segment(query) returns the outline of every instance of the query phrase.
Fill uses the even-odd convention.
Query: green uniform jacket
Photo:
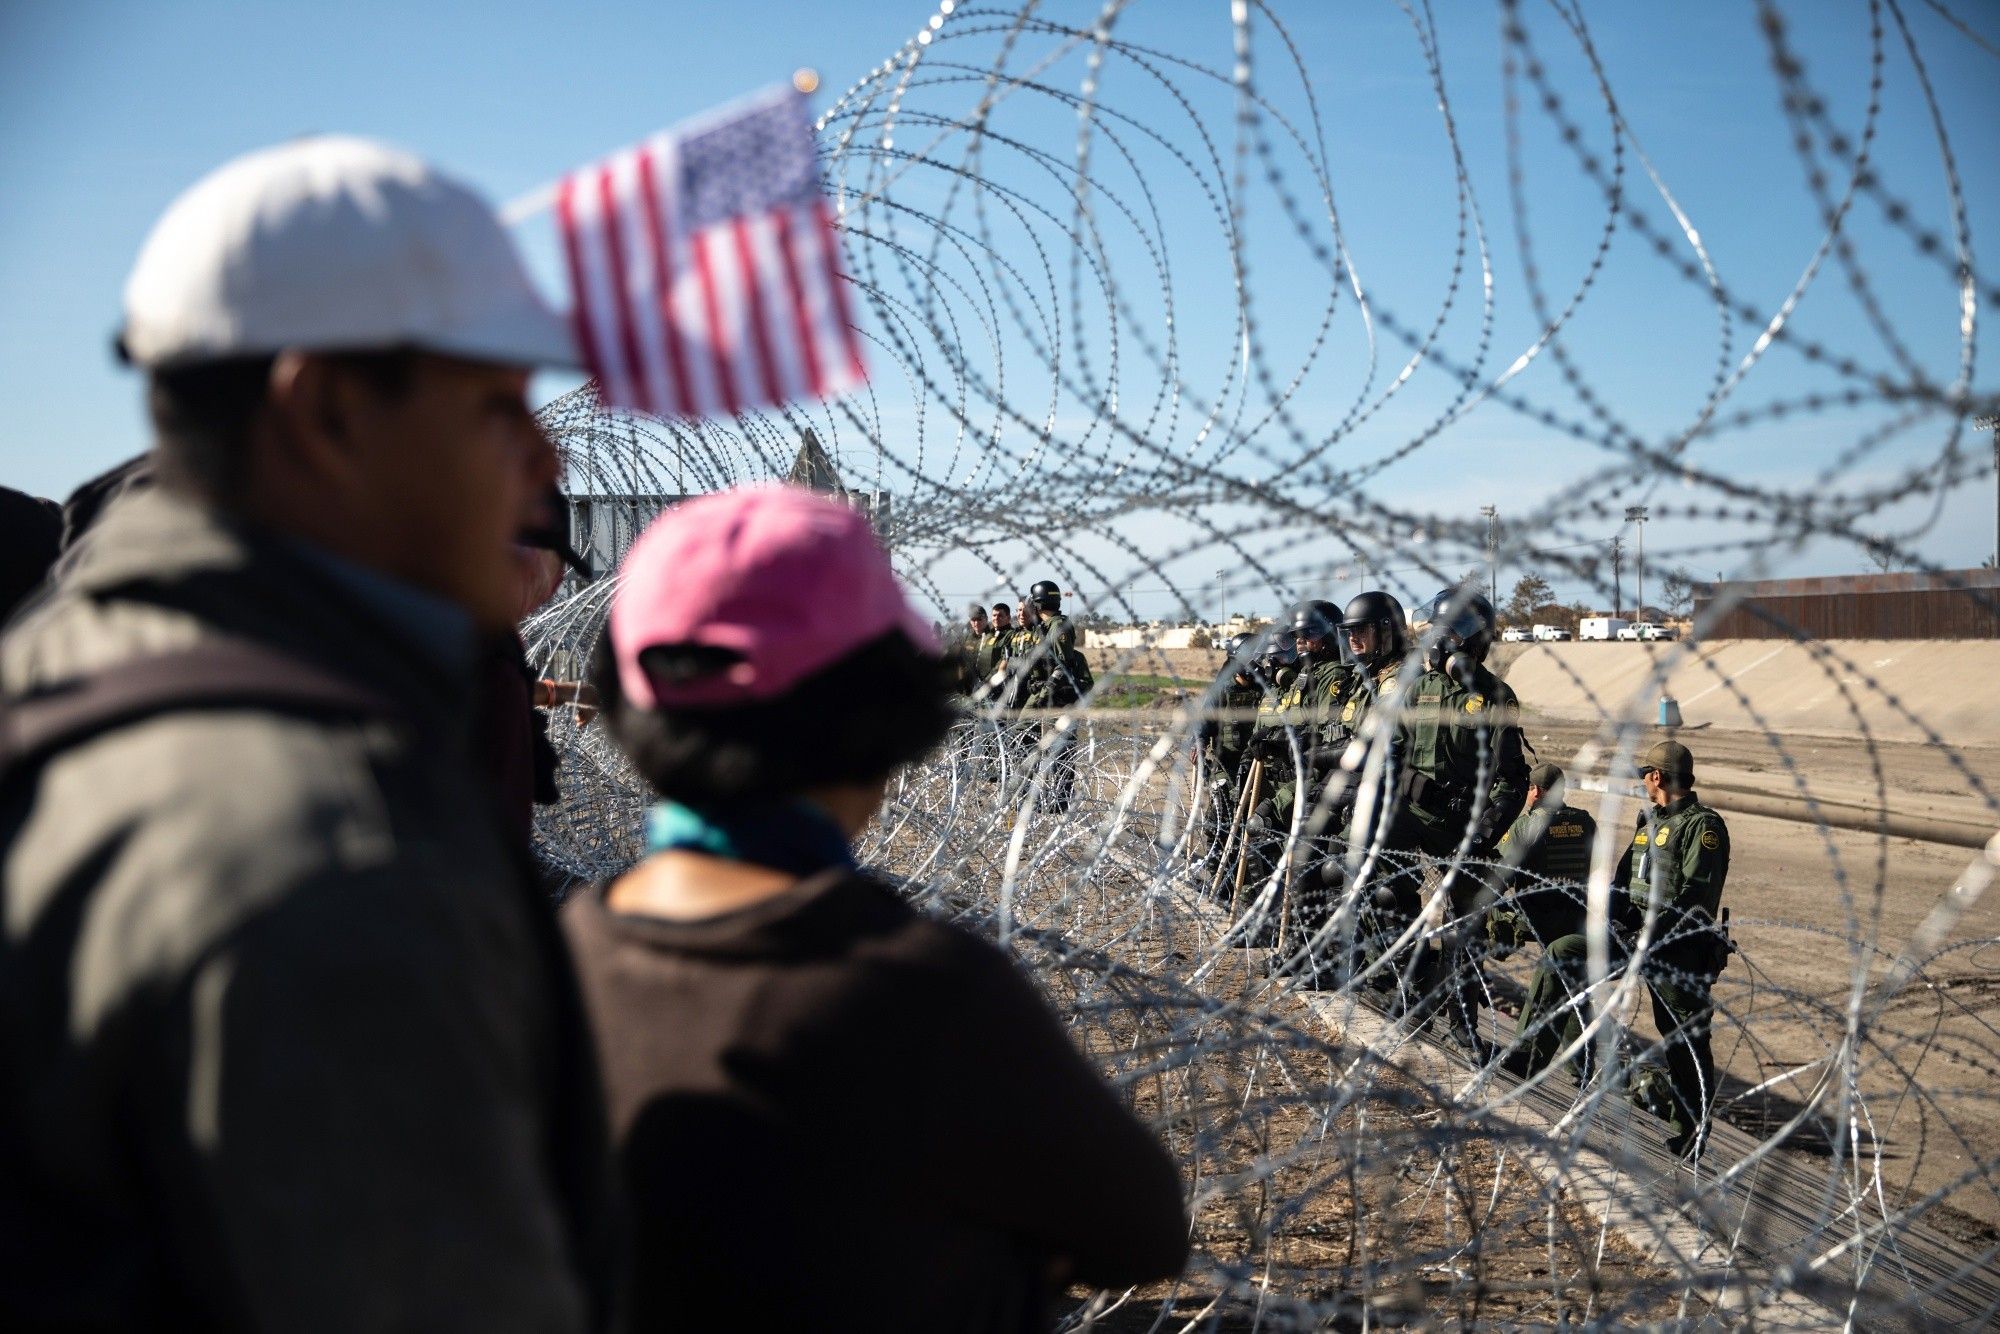
[[[999,693],[1000,686],[995,684],[995,674],[1003,671],[1006,660],[1005,650],[1007,637],[989,628],[985,633],[968,640],[966,646],[967,664],[966,673],[969,683],[966,693],[979,702],[988,702]]]
[[[996,633],[997,640],[995,673],[1004,673],[1002,682],[994,691],[1002,708],[1021,708],[1025,702],[1028,688],[1025,676],[1028,670],[1030,658],[1039,640],[1038,629],[1016,625],[1003,633]]]
[[[1398,731],[1409,810],[1426,851],[1441,855],[1455,848],[1471,812],[1484,761],[1486,800],[1470,850],[1484,856],[1519,812],[1525,800],[1528,773],[1517,716],[1519,701],[1511,689],[1482,665],[1475,667],[1469,687],[1441,671],[1427,671],[1412,684]]]
[[[951,666],[954,688],[958,694],[970,696],[975,693],[983,678],[979,670],[979,647],[987,636],[971,634],[969,627],[962,626],[946,640],[946,657]]]
[[[1372,678],[1365,668],[1347,666],[1338,690],[1329,705],[1318,743],[1321,754],[1332,756],[1335,763],[1350,743],[1360,736],[1365,721],[1376,700],[1391,687],[1399,670],[1399,664],[1392,663],[1374,671]]]
[[[22,1251],[0,1244],[6,1297],[50,1328],[580,1330],[590,1322],[592,1257],[602,1257],[609,1163],[596,1064],[567,952],[525,863],[509,849],[490,789],[469,758],[473,679],[426,652],[376,607],[284,542],[227,524],[162,490],[114,501],[44,602],[0,637],[0,702],[221,636],[280,651],[386,698],[394,717],[283,714],[250,702],[158,712],[79,740],[8,782],[0,804],[0,1047],[7,1055],[0,1123],[0,1217],[33,1220],[39,1271],[18,1273]]]
[[[1255,710],[1263,699],[1263,690],[1253,681],[1247,684],[1237,677],[1235,666],[1226,666],[1213,687],[1211,707],[1227,716],[1206,720],[1200,728],[1199,739],[1223,774],[1234,776],[1241,767],[1255,720],[1246,715]]]
[[[1281,812],[1288,811],[1300,789],[1293,750],[1294,732],[1310,776],[1316,769],[1322,733],[1332,707],[1345,689],[1349,668],[1337,659],[1325,662],[1307,662],[1260,700],[1250,742],[1252,753],[1264,763],[1267,780],[1273,784],[1274,803]]]
[[[1004,665],[1007,654],[1006,637],[991,629],[979,637],[974,648],[974,662],[978,680],[982,683],[989,681],[997,670]]]
[[[1594,817],[1579,808],[1563,805],[1559,807],[1538,806],[1525,809],[1500,839],[1493,856],[1504,861],[1518,856],[1518,870],[1502,873],[1512,882],[1515,905],[1525,913],[1537,939],[1547,942],[1583,928],[1584,916],[1583,887],[1589,875],[1597,831]]]
[[[1648,806],[1637,819],[1634,835],[1617,868],[1613,884],[1628,890],[1628,906],[1623,916],[1629,926],[1642,920],[1650,895],[1656,893],[1660,912],[1655,935],[1662,961],[1697,972],[1719,971],[1720,962],[1711,955],[1717,938],[1709,929],[1719,916],[1730,856],[1729,834],[1723,818],[1691,792],[1660,808]]]
[[[1068,667],[1070,656],[1076,652],[1076,630],[1070,619],[1060,613],[1044,612],[1031,651],[1033,655],[1027,670],[1026,706],[1036,708],[1059,708],[1075,702],[1080,696],[1078,685]]]
[[[1582,883],[1587,881],[1597,832],[1594,818],[1587,812],[1565,805],[1554,809],[1542,806],[1525,809],[1500,839],[1495,856],[1505,858],[1512,856],[1516,847],[1521,849],[1518,864],[1520,870],[1539,877]]]

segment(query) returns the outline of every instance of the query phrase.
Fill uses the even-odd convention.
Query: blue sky
[[[233,154],[303,132],[338,129],[396,140],[439,160],[504,202],[632,138],[810,65],[823,73],[826,100],[903,44],[936,11],[932,5],[799,3],[526,5],[119,3],[6,0],[0,17],[0,402],[0,481],[55,496],[145,444],[137,381],[108,356],[122,281],[149,225],[180,188]],[[1818,238],[1751,5],[1698,0],[1677,6],[1591,5],[1584,9],[1623,113],[1741,296],[1765,310],[1782,300]],[[1441,301],[1460,216],[1433,95],[1409,19],[1392,2],[1278,6],[1311,74],[1347,242],[1373,299],[1420,328]],[[1564,342],[1593,387],[1632,430],[1652,437],[1685,423],[1708,388],[1717,360],[1715,309],[1623,230]],[[1491,403],[1377,479],[1385,503],[1433,513],[1531,512],[1607,458]],[[1497,7],[1454,0],[1436,7],[1448,93],[1493,251],[1496,309],[1489,376],[1533,339],[1507,185]],[[1994,254],[2000,193],[2000,63],[1915,4],[1908,14],[1963,177],[1976,256]],[[1876,294],[1912,358],[1938,381],[1954,374],[1956,315],[1950,285],[1864,202],[1853,223]],[[1595,247],[1603,204],[1544,120],[1529,114],[1523,160],[1531,183],[1528,228],[1547,287],[1559,303]],[[1278,367],[1299,365],[1317,333],[1314,273],[1265,192],[1247,231],[1260,338]],[[1226,318],[1203,329],[1199,315],[1230,306],[1229,276],[1200,200],[1158,171],[1190,366],[1223,367],[1233,355]],[[1931,227],[1948,223],[1937,143],[1909,60],[1891,26],[1877,157],[1887,183]],[[1872,417],[1829,413],[1765,423],[1696,445],[1696,460],[1748,478],[1795,486],[1868,429]],[[1837,121],[1858,125],[1869,74],[1864,5],[1789,5],[1798,44]],[[1975,565],[1993,550],[1991,473],[1951,490],[1938,513],[1906,505],[1919,552],[1937,565]],[[1226,4],[1149,0],[1119,17],[1119,35],[1229,68]],[[1307,432],[1328,430],[1367,389],[1361,324],[1340,320],[1290,407]],[[1830,268],[1800,307],[1798,328],[1873,368],[1896,365],[1841,275]],[[1453,387],[1430,368],[1339,446],[1349,467],[1415,436]],[[1538,49],[1589,138],[1603,130],[1594,82],[1547,6],[1522,5]],[[1174,107],[1127,67],[1106,73],[1105,100],[1188,144]],[[1831,383],[1791,354],[1772,353],[1731,405],[1743,408]],[[1935,425],[1887,445],[1841,478],[1843,488],[1937,454],[1943,431]],[[1019,107],[1008,125],[1061,158],[1073,149],[1076,121],[1066,107]],[[1259,83],[1301,123],[1307,108],[1267,27],[1255,52]],[[1689,557],[1744,535],[1691,519],[1647,540]],[[1476,292],[1461,297],[1440,344],[1454,358],[1471,359],[1479,340]],[[1583,414],[1546,355],[1518,383],[1536,402]],[[1821,544],[1779,560],[1781,573],[1860,568],[1855,551]],[[934,575],[940,592],[978,591],[994,576],[946,553]],[[1129,281],[1151,264],[1140,245],[1113,235],[1107,258]],[[1216,552],[1193,551],[1181,565],[1186,582],[1213,586]],[[1988,37],[2000,33],[2000,6],[1956,5]],[[1050,67],[1048,81],[1074,90],[1086,73],[1080,55]],[[1991,339],[1982,327],[1975,387],[1993,390]],[[1227,88],[1202,110],[1229,143]],[[1168,548],[1181,539],[1157,524],[1125,535]],[[973,99],[947,85],[932,94],[943,109]],[[1096,7],[1049,5],[1048,15],[1086,19]],[[912,199],[940,187],[909,181]]]

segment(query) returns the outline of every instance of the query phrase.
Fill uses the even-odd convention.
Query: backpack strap
[[[258,706],[299,714],[368,717],[392,716],[398,711],[386,698],[290,654],[242,640],[216,638],[185,650],[136,659],[46,690],[0,702],[0,775],[101,733],[162,712],[206,708]]]

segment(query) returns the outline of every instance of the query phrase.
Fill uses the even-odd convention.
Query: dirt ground
[[[1182,1322],[1208,1310],[1222,1330],[1301,1327],[1349,1329],[1402,1325],[1557,1326],[1593,1318],[1640,1324],[1670,1319],[1684,1295],[1682,1276],[1662,1267],[1497,1145],[1485,1130],[1441,1128],[1449,1116],[1434,1085],[1346,1045],[1299,993],[1270,992],[1263,950],[1243,950],[1204,986],[1211,997],[1247,1001],[1191,1041],[1171,991],[1174,954],[1143,928],[1123,942],[1135,959],[1167,959],[1169,972],[1153,975],[1150,1006],[1126,994],[1100,1024],[1078,1025],[1071,1031],[1106,1068],[1141,1060],[1153,1073],[1133,1084],[1135,1111],[1154,1122],[1194,1177],[1196,1262],[1174,1283],[1144,1287],[1082,1327],[1104,1331],[1149,1330],[1169,1298]],[[1100,977],[1058,965],[1038,970],[1062,1010],[1085,1015],[1098,1009]]]
[[[1855,977],[1865,977],[1867,1007],[1907,941],[1950,893],[1978,852],[1955,847],[1741,814],[1730,816],[1732,862],[1725,897],[1743,953],[1718,985],[1717,1057],[1724,1070],[1723,1098],[1732,1099],[1826,1055],[1842,1038]],[[1860,1146],[1880,1145],[1884,1188],[1912,1202],[1936,1191],[1956,1210],[1984,1224],[1989,1242],[2000,1239],[2000,1179],[1957,1180],[1977,1165],[2000,1166],[2000,1100],[1992,1093],[2000,1054],[2000,888],[1967,906],[1944,940],[1950,949],[1889,1003],[1865,1037],[1859,1090],[1869,1122]],[[1790,794],[1802,789],[1828,801],[1886,794],[1891,809],[2000,826],[1967,777],[2000,789],[2000,746],[1946,750],[1916,743],[1813,737],[1781,745],[1756,733],[1683,732],[1701,775]],[[1812,1072],[1724,1110],[1738,1125],[1770,1134],[1785,1124],[1808,1096],[1818,1075]],[[1543,724],[1528,730],[1542,757],[1568,763],[1596,730],[1587,726]],[[1792,1137],[1788,1148],[1824,1157],[1828,1146],[1810,1130]],[[1596,812],[1606,799],[1583,793],[1579,803]],[[1635,807],[1627,802],[1618,837],[1631,826]]]
[[[1902,950],[1980,855],[1975,849],[1739,813],[1730,815],[1732,866],[1725,897],[1742,953],[1719,982],[1716,1053],[1723,1072],[1723,1116],[1754,1134],[1776,1134],[1810,1102],[1826,1057],[1847,1039],[1849,1009],[1866,1016],[1856,1087],[1831,1091],[1786,1143],[1787,1151],[1828,1159],[1829,1113],[1843,1096],[1854,1099],[1856,1133],[1845,1153],[1862,1157],[1864,1176],[1879,1161],[1880,1185],[1892,1208],[1941,1199],[1946,1208],[1922,1208],[1926,1220],[1973,1246],[2000,1244],[2000,953],[2000,886],[1962,909],[1943,939],[1945,950],[1884,1005],[1880,993]],[[1728,787],[1957,824],[1975,832],[2000,828],[2000,744],[1933,745],[1916,741],[1790,732],[1780,735],[1710,726],[1678,732],[1718,797]],[[1616,740],[1591,723],[1564,720],[1529,709],[1523,729],[1538,755],[1581,773],[1606,769]],[[1134,654],[1091,653],[1101,677],[1108,670],[1206,681],[1220,668],[1221,655],[1209,650],[1149,650]],[[1500,970],[1502,985],[1525,982],[1531,958],[1518,957]],[[1613,837],[1627,838],[1637,807],[1626,802]],[[1663,735],[1649,726],[1630,740],[1639,751]],[[1599,813],[1610,799],[1582,792],[1576,801]],[[1634,1014],[1630,1022],[1640,1034],[1651,1034],[1650,1018]]]

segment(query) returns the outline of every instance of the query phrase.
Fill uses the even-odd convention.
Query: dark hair
[[[928,753],[948,731],[956,716],[949,670],[942,659],[919,651],[901,631],[892,631],[869,642],[774,699],[726,708],[640,708],[623,697],[607,630],[600,638],[590,671],[605,721],[614,740],[650,785],[664,798],[698,805],[785,796],[818,786],[873,781]],[[723,664],[702,660],[688,665],[712,670]]]
[[[256,416],[266,403],[274,355],[256,355],[158,368],[149,374],[147,404],[156,439],[159,476],[168,486],[226,504],[240,499],[247,481],[249,441]],[[419,352],[408,348],[379,351],[320,353],[328,360],[360,377],[384,398],[402,398],[414,381]]]
[[[1011,617],[1012,613],[1012,609],[1010,605],[1006,603],[995,603],[991,609],[993,613],[1006,613]]]

